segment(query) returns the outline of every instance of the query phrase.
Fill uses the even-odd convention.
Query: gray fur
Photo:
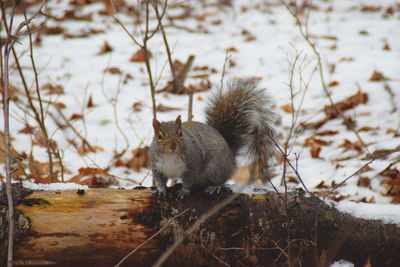
[[[256,84],[246,80],[230,81],[225,91],[216,93],[206,108],[207,124],[198,122],[190,122],[180,123],[180,118],[173,122],[155,122],[155,135],[160,130],[165,139],[164,143],[157,141],[157,136],[154,137],[149,153],[152,170],[159,194],[164,195],[168,178],[178,177],[182,179],[183,187],[178,193],[181,198],[187,195],[193,187],[206,187],[208,192],[218,192],[220,188],[233,174],[236,169],[236,156],[243,153],[251,162],[252,166],[256,166],[261,170],[266,169],[268,160],[272,157],[275,150],[275,146],[271,139],[277,136],[272,126],[275,116],[271,107],[270,100],[263,89],[257,88]],[[177,136],[181,127],[182,137]]]

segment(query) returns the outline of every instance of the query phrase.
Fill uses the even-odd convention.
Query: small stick
[[[189,100],[188,115],[188,121],[192,121],[192,117],[193,117],[192,113],[193,101],[193,91],[189,89],[188,90]]]
[[[163,227],[150,237],[144,241],[137,247],[125,256],[119,263],[115,265],[115,267],[119,267],[122,263],[139,249],[151,240],[158,235],[169,225],[176,219],[184,214],[188,211],[189,211],[189,208],[188,208],[183,211],[175,216],[166,223]]]

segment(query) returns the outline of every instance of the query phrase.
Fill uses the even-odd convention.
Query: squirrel
[[[243,154],[251,162],[250,169],[252,175],[256,169],[263,174],[267,173],[268,167],[267,163],[269,159],[274,157],[275,149],[276,132],[273,126],[276,115],[271,105],[271,99],[264,89],[258,88],[257,83],[250,80],[239,79],[230,81],[224,90],[220,90],[211,97],[205,110],[206,118],[206,123],[191,121],[182,123],[180,114],[175,121],[159,122],[155,117],[153,121],[154,137],[149,151],[150,163],[159,198],[166,195],[167,179],[177,177],[182,179],[182,188],[177,192],[180,198],[187,196],[194,187],[205,187],[205,192],[212,194],[220,191],[222,185],[231,178],[236,169],[236,157]]]

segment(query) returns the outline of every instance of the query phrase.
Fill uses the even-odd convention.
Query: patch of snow
[[[354,267],[354,264],[348,261],[342,259],[340,260],[339,260],[330,265],[330,267]]]
[[[87,190],[90,188],[87,186],[74,183],[60,183],[42,184],[36,183],[29,181],[23,181],[23,187],[28,188],[32,190],[39,191],[57,191],[76,190],[80,189],[83,190]]]
[[[379,220],[383,222],[381,223],[388,224],[395,224],[400,228],[400,205],[386,204],[381,204],[359,203],[344,201],[342,201],[337,203],[335,202],[334,206],[339,210],[343,212],[348,213],[356,217],[366,219],[375,220]]]

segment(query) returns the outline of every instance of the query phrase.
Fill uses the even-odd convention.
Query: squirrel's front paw
[[[189,189],[182,187],[182,188],[178,190],[177,194],[180,199],[184,199],[185,197],[189,195],[190,191]]]
[[[166,190],[164,189],[157,188],[157,189],[153,194],[153,195],[158,197],[159,198],[165,198],[166,196]]]

